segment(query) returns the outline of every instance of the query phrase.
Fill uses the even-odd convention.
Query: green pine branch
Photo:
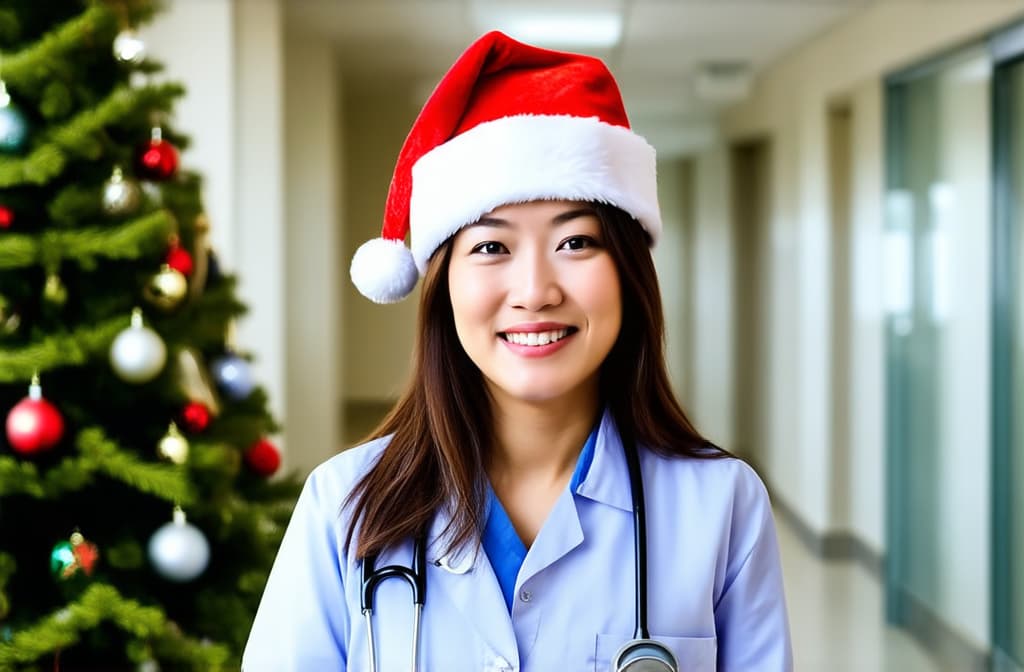
[[[192,503],[194,495],[187,473],[179,466],[143,461],[129,451],[123,449],[107,437],[101,429],[93,427],[81,431],[75,440],[80,456],[66,458],[42,475],[34,464],[5,455],[0,457],[0,496],[25,495],[41,499],[54,499],[68,492],[80,490],[93,483],[98,474],[122,482],[138,490],[170,502],[185,505]]]
[[[48,134],[48,138],[25,157],[0,156],[0,188],[30,184],[43,185],[60,175],[69,158],[73,157],[94,160],[102,155],[104,147],[98,135],[105,127],[146,110],[168,108],[173,99],[184,94],[184,89],[180,84],[170,83],[132,89],[129,85],[118,87],[102,102],[95,107],[82,112],[65,124]]]
[[[18,53],[4,56],[2,77],[12,89],[37,90],[56,74],[56,69],[69,53],[89,42],[112,41],[117,31],[117,19],[107,6],[97,2],[83,13],[68,21]]]
[[[20,348],[8,349],[0,349],[0,383],[24,382],[31,380],[33,373],[37,371],[41,374],[47,371],[61,367],[83,365],[94,357],[105,356],[112,342],[118,333],[128,327],[129,321],[126,316],[118,316],[95,326],[81,328],[73,332],[48,336],[43,340]]]
[[[73,261],[88,271],[94,268],[98,257],[110,259],[134,259],[167,246],[167,240],[175,228],[175,220],[172,214],[165,210],[158,210],[121,225],[98,226],[73,230],[51,230],[38,234],[9,234],[4,236],[3,245],[0,249],[0,270],[24,268],[34,265],[56,268],[62,260]]]
[[[150,643],[163,654],[169,654],[175,662],[192,664],[193,669],[220,669],[228,661],[229,653],[225,646],[195,640],[182,635],[179,628],[156,607],[147,607],[134,600],[124,598],[112,585],[95,583],[87,588],[78,599],[29,627],[18,630],[9,642],[0,642],[0,670],[19,664],[29,664],[76,644],[83,633],[95,628],[103,621],[111,621],[121,630],[142,641],[143,646],[128,646],[136,658]]]

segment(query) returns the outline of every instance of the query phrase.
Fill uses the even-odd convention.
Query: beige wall
[[[886,74],[972,39],[1024,13],[1024,1],[892,2],[874,4],[789,55],[760,78],[750,99],[723,115],[721,131],[727,143],[756,136],[770,136],[773,149],[773,187],[770,238],[772,277],[771,387],[766,475],[775,491],[816,533],[850,531],[880,553],[884,546],[884,389],[881,264],[883,161],[882,79]],[[827,112],[830,102],[848,100],[852,111],[853,156],[850,273],[852,304],[848,356],[852,382],[846,403],[851,413],[849,468],[834,470],[833,436],[829,420],[832,404],[831,353],[831,247]],[[977,642],[987,642],[987,601],[975,596],[987,594],[987,547],[970,534],[959,541],[978,552],[974,562],[957,565],[952,575],[958,586],[943,615]],[[727,179],[721,165],[725,144],[698,157],[698,214],[696,250],[712,248],[719,257],[729,198],[719,179]],[[713,338],[698,338],[694,366],[707,372],[698,376],[698,392],[709,399],[700,405],[699,419],[726,415],[713,404],[726,403],[732,394],[720,385],[732,379],[722,357],[719,333]],[[727,264],[707,263],[696,290],[697,296],[714,296],[720,283],[728,282]],[[973,497],[988,504],[987,484],[971,483]],[[849,502],[834,502],[836,487],[849,491]],[[703,320],[710,302],[698,301],[698,320]],[[985,526],[983,517],[974,519],[976,526]]]
[[[692,272],[687,256],[689,251],[686,244],[688,163],[684,160],[677,158],[658,161],[659,201],[663,223],[663,234],[653,253],[664,307],[666,331],[666,360],[673,385],[677,395],[686,407],[687,374],[686,368],[688,306],[690,302],[688,278]]]
[[[334,374],[339,370],[342,345],[339,319],[342,272],[337,261],[343,224],[341,219],[340,166],[344,145],[338,129],[341,80],[332,46],[324,39],[306,34],[285,33],[285,135],[286,297],[286,385],[289,392],[285,415],[285,431],[289,443],[285,467],[307,472],[340,449],[340,378]]]
[[[377,305],[362,297],[350,282],[348,270],[352,254],[363,241],[380,236],[385,200],[398,153],[422,102],[415,100],[407,83],[402,81],[347,81],[343,105],[345,154],[343,167],[346,177],[343,213],[346,225],[343,231],[341,269],[343,315],[344,369],[343,397],[348,400],[379,401],[396,398],[403,387],[408,373],[414,342],[414,329],[419,290],[398,304]]]
[[[189,92],[176,108],[174,124],[193,138],[193,145],[182,157],[183,166],[200,172],[204,183],[204,203],[212,224],[211,241],[225,269],[240,276],[239,296],[251,309],[238,326],[238,347],[255,355],[254,376],[268,389],[272,413],[284,423],[284,434],[277,439],[283,451],[285,467],[305,471],[338,448],[338,379],[332,373],[340,370],[338,315],[340,309],[337,246],[341,140],[337,128],[337,79],[333,57],[324,43],[304,36],[287,40],[280,0],[170,0],[155,22],[141,33],[152,55],[167,64],[166,78],[185,82]]]

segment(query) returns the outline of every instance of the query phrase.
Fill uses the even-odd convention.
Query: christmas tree
[[[0,436],[0,669],[235,669],[297,491],[294,479],[268,480],[280,463],[276,448],[265,438],[279,429],[268,412],[266,393],[253,382],[247,358],[230,347],[231,326],[246,310],[236,297],[236,279],[220,271],[208,242],[210,225],[202,211],[199,178],[177,165],[188,140],[171,126],[173,102],[185,92],[179,84],[164,82],[134,29],[156,12],[150,0],[5,0],[0,7],[0,418],[6,421]]]

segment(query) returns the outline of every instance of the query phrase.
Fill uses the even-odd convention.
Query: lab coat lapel
[[[463,622],[457,625],[449,624],[443,627],[473,628],[493,655],[504,658],[518,668],[518,653],[515,633],[496,576],[479,543],[468,543],[446,554],[447,539],[445,529],[451,520],[447,512],[439,512],[435,517],[428,539],[427,556],[427,603],[448,601],[462,614]]]
[[[519,592],[520,586],[542,570],[550,566],[582,543],[583,539],[582,529],[572,493],[567,488],[559,497],[539,533],[527,553],[517,579],[516,592]]]
[[[594,456],[589,472],[577,490],[578,495],[628,512],[632,511],[631,488],[625,454],[621,439],[610,411],[605,410],[598,433]]]

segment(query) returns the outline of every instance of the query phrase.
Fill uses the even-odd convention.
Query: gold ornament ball
[[[187,295],[188,284],[184,275],[168,265],[164,264],[159,272],[155,275],[144,289],[144,295],[147,301],[159,309],[168,312],[179,307]]]
[[[181,435],[176,426],[172,423],[167,433],[161,440],[158,445],[158,453],[164,458],[168,459],[175,464],[182,465],[187,461],[190,447],[188,441]]]

